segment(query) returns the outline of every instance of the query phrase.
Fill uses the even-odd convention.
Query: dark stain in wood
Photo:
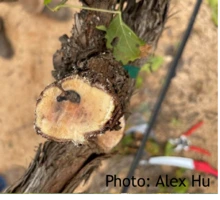
[[[65,91],[60,95],[57,97],[57,102],[67,101],[68,100],[73,103],[78,103],[79,105],[81,98],[80,96],[76,91],[72,90],[69,90]]]

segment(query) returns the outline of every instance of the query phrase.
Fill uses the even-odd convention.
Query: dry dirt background
[[[25,170],[34,156],[36,146],[45,140],[36,134],[33,127],[35,103],[38,96],[44,87],[53,81],[53,79],[50,72],[52,68],[52,56],[56,50],[60,48],[58,37],[65,33],[69,34],[72,26],[72,20],[61,22],[52,19],[42,14],[30,14],[23,10],[22,6],[16,3],[0,3],[0,16],[3,17],[7,34],[10,39],[15,51],[14,57],[10,60],[6,60],[0,57],[0,83],[1,89],[0,112],[0,173],[5,175],[9,183],[14,182]],[[190,152],[186,152],[181,155],[206,161],[210,163],[213,167],[218,168],[218,146],[217,121],[218,117],[217,108],[217,76],[217,57],[218,47],[217,28],[211,20],[211,10],[204,1],[195,24],[193,33],[190,38],[187,45],[176,75],[169,90],[160,115],[154,130],[158,141],[162,143],[171,137],[177,137],[195,123],[202,119],[205,123],[191,138],[193,145],[199,146],[208,150],[213,154],[209,157]],[[159,70],[151,74],[145,74],[145,83],[141,88],[137,90],[132,100],[133,116],[138,112],[139,105],[143,105],[145,101],[150,109],[152,108],[173,55],[172,49],[177,46],[185,29],[195,1],[189,0],[182,1],[172,0],[170,14],[174,14],[168,21],[166,28],[162,36],[157,49],[156,54],[164,57],[165,62]],[[90,186],[87,192],[96,193],[116,193],[120,192],[121,188],[105,187],[105,180],[103,177],[107,174],[116,174],[121,178],[126,176],[133,157],[119,155],[103,163],[102,167],[93,176],[95,180]],[[173,168],[156,166],[158,167],[139,167],[134,177],[146,177],[172,173]],[[189,188],[189,193],[217,193],[218,184],[217,179],[211,176],[203,174],[203,177],[209,177],[211,181],[211,186],[207,188]],[[158,192],[156,187],[137,189],[133,188],[128,192],[139,193],[154,193]],[[175,118],[180,122],[176,127],[171,122]],[[188,170],[186,175],[199,174],[198,172],[192,172]]]

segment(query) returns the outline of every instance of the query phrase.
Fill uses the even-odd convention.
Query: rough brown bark
[[[103,25],[108,26],[112,18],[111,14],[87,11],[84,10],[75,15],[75,24],[72,30],[72,34],[70,38],[65,35],[60,38],[63,47],[54,54],[54,70],[52,73],[56,80],[60,80],[71,75],[79,75],[88,78],[96,83],[97,81],[102,83],[110,93],[114,94],[118,101],[118,107],[115,111],[111,122],[110,120],[106,130],[117,130],[120,124],[119,120],[128,110],[129,101],[133,91],[134,82],[124,70],[120,63],[116,62],[113,58],[112,54],[105,47],[104,33],[94,28],[98,25]],[[88,179],[93,170],[99,166],[102,160],[109,156],[99,144],[97,138],[95,137],[90,139],[86,145],[81,145],[77,146],[70,142],[66,143],[58,143],[53,141],[49,141],[44,144],[39,146],[35,157],[24,176],[18,182],[6,189],[5,193],[72,193],[82,180]],[[168,9],[169,0],[142,0],[137,3],[133,0],[122,1],[122,4],[127,3],[127,7],[123,10],[123,19],[136,33],[150,45],[154,47],[163,29]],[[83,0],[82,2],[88,6],[106,9],[110,9],[114,8],[116,4],[116,0]],[[142,59],[131,63],[140,66]]]

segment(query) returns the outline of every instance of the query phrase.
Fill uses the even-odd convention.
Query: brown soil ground
[[[23,10],[22,6],[16,3],[0,3],[0,15],[4,20],[7,34],[10,39],[15,51],[14,57],[10,60],[6,60],[0,57],[0,81],[1,89],[0,124],[1,128],[0,139],[0,173],[5,175],[9,183],[14,182],[25,170],[34,156],[36,146],[45,140],[36,134],[33,127],[35,103],[38,96],[44,87],[53,81],[51,74],[52,64],[52,56],[56,50],[60,48],[58,37],[65,33],[69,34],[72,26],[72,20],[61,22],[52,19],[42,14],[30,14]],[[217,121],[218,117],[217,108],[217,76],[217,58],[218,46],[217,29],[211,19],[211,10],[204,1],[196,21],[193,32],[188,42],[174,79],[165,100],[154,130],[156,138],[159,144],[164,144],[168,138],[176,137],[200,120],[204,120],[204,125],[190,137],[192,143],[196,146],[202,147],[210,151],[212,155],[208,157],[192,152],[185,152],[179,155],[209,162],[214,168],[218,168],[218,146]],[[186,26],[195,1],[190,0],[182,1],[172,0],[170,14],[174,14],[168,21],[166,28],[160,40],[155,54],[163,57],[165,61],[162,67],[156,72],[149,74],[142,74],[145,80],[141,88],[137,90],[132,100],[132,108],[133,117],[139,113],[140,108],[147,107],[146,112],[143,116],[147,120],[152,109],[170,62],[174,55],[172,51],[179,43]],[[92,182],[86,191],[90,193],[120,193],[121,187],[105,187],[105,174],[114,174],[122,178],[126,176],[134,155],[118,155],[103,163],[102,167],[93,174]],[[134,177],[148,177],[152,180],[164,174],[174,175],[172,167],[151,166],[147,167],[138,167]],[[218,193],[218,180],[210,175],[201,174],[204,178],[210,178],[210,187],[189,187],[188,193]],[[162,191],[152,186],[147,188],[130,188],[129,193],[157,193]],[[200,173],[194,171],[186,170],[183,175],[189,178]],[[179,123],[172,123],[173,119]]]

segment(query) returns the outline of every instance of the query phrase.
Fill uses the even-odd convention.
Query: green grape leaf
[[[184,177],[184,174],[186,170],[186,168],[178,168],[175,172],[175,176],[176,178],[180,178]]]
[[[133,140],[134,141],[131,134],[126,136],[122,139],[121,143],[123,147],[124,145],[124,147],[129,145],[132,144]]]
[[[176,187],[173,188],[173,192],[179,194],[183,193],[184,194],[185,192],[186,194],[189,188],[190,184],[190,183],[188,179],[185,179],[184,182],[185,185],[183,185]],[[180,184],[181,183],[179,179],[178,180],[178,184]]]
[[[212,20],[216,26],[220,26],[220,8],[213,8],[212,13]]]
[[[174,151],[173,152],[174,147],[175,146],[168,141],[166,144],[165,149],[165,156],[171,156],[172,155]]]
[[[219,6],[219,0],[208,0],[208,2],[211,7],[215,7]]]
[[[52,0],[44,0],[44,4],[45,6],[51,3]]]
[[[136,86],[136,88],[140,88],[142,86],[143,82],[143,78],[141,77],[137,77],[136,82],[135,88]]]
[[[151,58],[150,58],[148,62],[149,63],[147,63],[143,66],[141,67],[141,71],[144,71],[148,73],[154,72],[158,70],[162,65],[164,61],[163,57],[159,56],[155,56]]]
[[[172,126],[177,126],[181,124],[180,120],[175,117],[173,117],[170,122]]]
[[[123,21],[120,14],[117,14],[113,19],[109,25],[110,26],[106,29],[105,27],[101,26],[100,28],[100,26],[97,28],[106,31],[106,33],[105,37],[107,41],[106,45],[108,49],[112,49],[113,50],[113,54],[115,58],[117,61],[121,61],[124,65],[128,63],[129,61],[133,61],[139,58],[141,55],[140,47],[145,45],[145,42],[138,37]]]
[[[212,19],[215,25],[218,26],[218,0],[208,0],[208,3],[211,8],[212,12]]]
[[[146,144],[145,148],[148,153],[152,156],[160,155],[160,147],[158,143],[153,140],[148,140],[146,143]]]

